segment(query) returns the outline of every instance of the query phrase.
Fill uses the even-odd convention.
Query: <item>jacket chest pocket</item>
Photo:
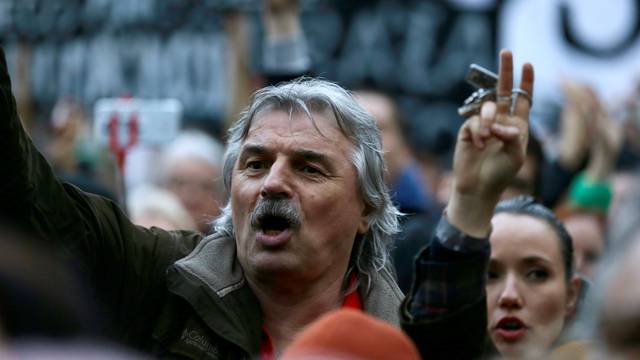
[[[174,327],[171,335],[163,337],[159,342],[158,346],[154,352],[158,357],[165,359],[184,359],[211,360],[238,359],[229,354],[231,350],[230,346],[226,344],[224,340],[214,334],[189,316],[189,320],[183,322],[180,327]]]
[[[245,357],[238,353],[237,348],[215,334],[201,324],[195,318],[191,318],[185,322],[180,331],[176,331],[173,336],[162,339],[162,347],[160,358],[173,359],[221,360],[232,359],[241,359]]]
[[[185,327],[180,335],[169,347],[169,352],[173,354],[178,354],[190,359],[215,360],[225,359],[224,353],[221,348],[219,341],[205,333],[202,328],[194,327]]]
[[[187,304],[177,297],[172,297],[167,301],[159,318],[153,333],[152,353],[158,358],[167,359],[229,360],[252,359],[249,355],[240,348],[214,333],[191,309]]]

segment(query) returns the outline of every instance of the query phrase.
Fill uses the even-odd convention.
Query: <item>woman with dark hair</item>
[[[488,327],[489,336],[498,352],[506,358],[541,358],[554,345],[560,336],[568,319],[574,312],[580,288],[580,279],[574,272],[572,239],[563,225],[550,210],[528,197],[517,197],[499,203],[492,219],[492,231],[490,236],[491,250],[487,287]]]

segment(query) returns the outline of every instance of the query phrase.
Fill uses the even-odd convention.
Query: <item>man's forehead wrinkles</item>
[[[329,140],[332,136],[327,131],[331,132],[332,128],[338,131],[343,136],[348,138],[333,114],[329,113],[312,111],[310,114],[299,110],[298,111],[288,112],[283,109],[269,109],[255,117],[248,131],[248,137],[253,132],[257,131],[260,132],[270,128],[275,132],[287,137],[286,132],[304,132],[314,136],[318,136]],[[279,114],[284,115],[288,121],[280,123],[279,126],[271,127],[271,118]]]
[[[262,144],[251,142],[243,144],[241,151],[241,156],[260,155],[276,152],[282,152],[295,157],[303,158],[309,160],[326,161],[330,156],[330,152],[328,148],[320,149],[304,146],[288,146],[284,148],[267,144]]]
[[[331,137],[326,135],[329,129],[322,130],[316,127],[312,124],[306,126],[292,122],[288,122],[275,125],[266,123],[262,123],[251,127],[247,135],[247,138],[258,137],[262,137],[276,135],[285,138],[296,137],[319,138],[325,140],[331,140]]]
[[[325,147],[333,148],[340,145],[343,138],[350,142],[337,128],[335,133],[332,131],[325,136],[312,128],[306,129],[292,129],[288,127],[284,128],[277,128],[263,128],[254,132],[250,132],[244,142],[246,144],[258,144],[264,147],[273,147],[284,146],[289,148],[312,149],[317,149]]]

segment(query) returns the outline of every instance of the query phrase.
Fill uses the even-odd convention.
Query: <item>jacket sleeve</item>
[[[486,275],[490,251],[489,240],[472,238],[457,230],[442,217],[431,240],[415,259],[414,278],[411,290],[401,306],[401,323],[404,331],[412,338],[424,359],[475,359],[482,356],[486,340],[487,313],[486,304]]]
[[[36,148],[23,128],[18,116],[4,53],[0,47],[0,156],[3,160],[5,169],[0,176],[0,217],[11,224],[51,244],[71,257],[71,261],[81,270],[94,289],[96,297],[106,308],[120,337],[131,340],[144,334],[153,323],[150,319],[157,312],[164,294],[164,275],[166,267],[177,258],[189,252],[201,238],[197,235],[185,232],[167,232],[155,228],[147,229],[133,225],[115,203],[98,196],[85,193],[73,186],[59,182],[46,161]]]

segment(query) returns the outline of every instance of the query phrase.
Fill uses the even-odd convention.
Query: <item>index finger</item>
[[[515,104],[514,115],[520,117],[524,119],[528,119],[529,113],[531,106],[531,101],[533,96],[534,82],[534,71],[533,66],[529,63],[525,63],[522,68],[522,72],[520,85],[520,89],[524,90],[529,96],[529,98],[522,96],[516,96]]]
[[[511,108],[511,95],[513,84],[513,62],[512,53],[508,50],[503,49],[500,53],[499,76],[497,91],[497,115],[509,115]]]

